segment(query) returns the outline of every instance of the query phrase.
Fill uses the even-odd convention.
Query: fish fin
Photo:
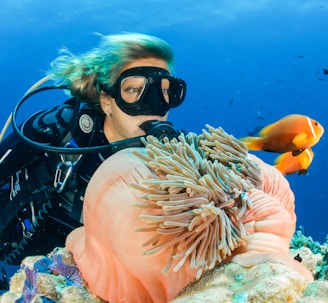
[[[295,156],[296,156],[302,153],[305,149],[298,149],[300,150],[296,150],[292,151],[292,155]]]
[[[308,171],[307,169],[301,169],[298,173],[299,177],[301,175],[306,175]]]
[[[281,154],[275,158],[273,166],[280,171],[283,175],[287,175],[288,173],[285,166],[283,164],[285,160],[286,157],[288,157],[288,152]]]
[[[248,132],[248,136],[255,136],[265,127],[263,126],[259,126],[255,127],[252,131]]]
[[[263,148],[263,141],[261,137],[254,137],[248,136],[250,137],[245,137],[238,139],[241,141],[247,146],[249,150],[262,150]]]
[[[299,134],[294,137],[292,141],[295,146],[304,146],[305,141],[306,141],[308,136],[307,133],[303,132]]]
[[[276,157],[274,161],[274,165],[276,166],[286,157],[287,157],[288,152],[284,153],[283,153]]]
[[[280,121],[281,120],[277,121],[266,126],[261,129],[258,134],[262,137],[263,136],[268,136],[272,131],[272,130],[276,128]]]

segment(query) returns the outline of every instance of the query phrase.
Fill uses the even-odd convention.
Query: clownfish
[[[291,174],[298,172],[300,176],[300,174],[306,174],[309,167],[314,157],[314,154],[311,148],[307,148],[298,154],[294,156],[292,152],[287,152],[282,154],[275,159],[274,163],[274,167],[281,171],[284,175]]]
[[[304,115],[296,114],[291,114],[261,129],[258,134],[258,137],[252,137],[252,136],[240,138],[240,140],[244,142],[250,150],[261,150],[273,152],[283,153],[291,151],[296,155],[304,150],[313,146],[319,141],[324,132],[324,129],[318,121]]]

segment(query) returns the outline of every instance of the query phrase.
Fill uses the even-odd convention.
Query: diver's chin
[[[138,131],[138,135],[136,136],[143,136],[147,135],[146,131],[139,127]]]

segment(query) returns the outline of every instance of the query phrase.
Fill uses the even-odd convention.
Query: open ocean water
[[[30,0],[2,0],[0,4],[0,36],[1,44],[0,59],[1,79],[0,84],[1,94],[0,128],[4,124],[10,112],[27,89],[44,76],[49,64],[57,55],[60,48],[65,47],[74,52],[84,52],[97,45],[100,39],[95,33],[114,34],[124,31],[152,34],[167,40],[174,48],[177,62],[175,74],[186,80],[188,86],[187,99],[181,107],[171,111],[169,119],[177,128],[200,133],[207,123],[215,127],[220,126],[236,137],[242,137],[257,128],[271,123],[286,115],[294,113],[304,114],[316,119],[328,130],[327,104],[328,100],[328,76],[322,72],[328,67],[328,0],[202,0],[179,0],[175,1],[153,0],[136,1],[132,0],[62,0],[52,1]],[[314,148],[315,157],[307,175],[291,175],[287,177],[295,194],[296,202],[297,224],[305,227],[306,233],[322,243],[328,232],[328,192],[327,169],[328,142],[326,133]],[[45,108],[60,100],[49,93],[43,100]],[[264,152],[257,152],[260,157],[271,163],[276,155]],[[32,101],[28,106],[27,114],[37,111]]]

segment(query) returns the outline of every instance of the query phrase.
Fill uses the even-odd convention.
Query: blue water
[[[244,136],[257,127],[266,125],[288,114],[299,113],[318,119],[328,132],[327,106],[328,92],[328,75],[323,75],[323,68],[328,68],[328,0],[205,0],[201,1],[189,0],[146,0],[142,1],[124,0],[80,0],[59,0],[55,1],[27,0],[2,0],[0,6],[0,32],[1,48],[0,57],[1,77],[0,86],[2,94],[1,101],[0,122],[2,126],[17,101],[29,87],[42,77],[61,47],[66,47],[75,52],[84,52],[97,45],[99,38],[93,33],[114,34],[122,31],[147,33],[162,37],[175,48],[177,63],[176,74],[188,82],[187,99],[181,107],[171,112],[170,119],[177,127],[199,133],[207,123],[215,127],[220,126],[237,137]],[[328,145],[326,134],[314,148],[315,158],[306,176],[291,175],[287,177],[295,194],[298,225],[304,225],[308,235],[321,242],[328,232],[327,216],[328,206],[327,158]],[[263,152],[257,155],[271,163],[274,155]],[[47,107],[48,101],[44,100]]]

